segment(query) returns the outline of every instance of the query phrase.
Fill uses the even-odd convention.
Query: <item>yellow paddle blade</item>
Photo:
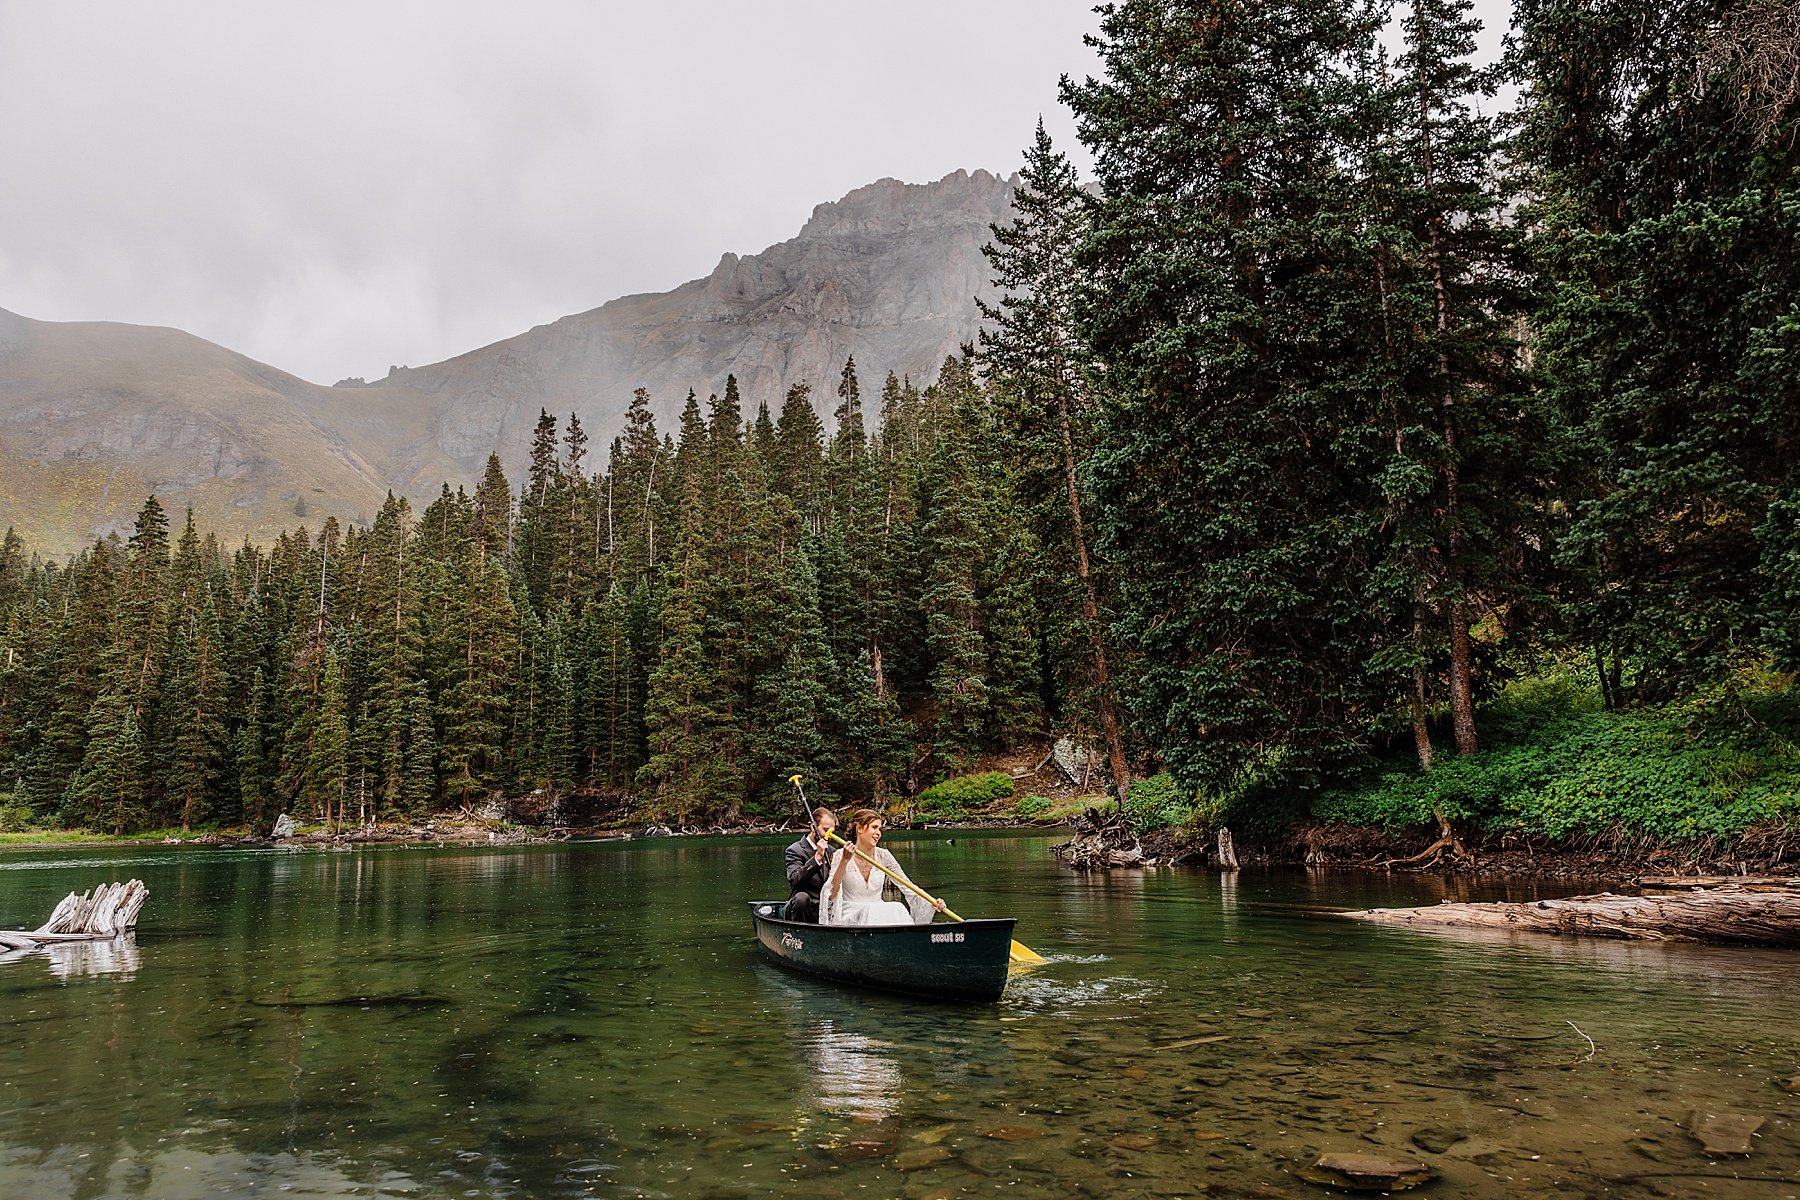
[[[1014,939],[1010,944],[1009,961],[1016,964],[1033,966],[1047,963],[1048,960]]]

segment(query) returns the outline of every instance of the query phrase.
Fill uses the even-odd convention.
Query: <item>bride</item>
[[[930,923],[936,910],[944,909],[944,901],[932,901],[910,893],[905,904],[881,899],[887,876],[848,848],[836,852],[820,916],[821,925],[893,925]],[[848,821],[852,847],[899,879],[907,878],[892,854],[878,845],[885,824],[881,815],[869,809],[859,809],[850,814]]]

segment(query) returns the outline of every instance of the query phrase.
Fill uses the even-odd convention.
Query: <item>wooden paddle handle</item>
[[[904,878],[896,875],[872,858],[831,831],[826,831],[823,835],[828,842],[835,842],[886,875],[889,879],[935,905],[942,902]],[[946,907],[941,910],[945,915],[958,922],[965,920]]]

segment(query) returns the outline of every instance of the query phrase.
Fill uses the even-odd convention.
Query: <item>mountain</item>
[[[175,329],[112,324],[39,322],[0,310],[0,526],[14,525],[34,548],[66,553],[95,536],[127,530],[146,493],[154,491],[176,521],[189,503],[203,524],[230,538],[263,538],[305,520],[367,521],[389,488],[427,503],[443,483],[472,484],[494,450],[517,479],[540,409],[580,416],[602,457],[635,387],[650,389],[661,428],[670,429],[690,387],[704,399],[735,372],[749,416],[761,400],[777,411],[789,386],[805,382],[828,419],[843,361],[853,354],[869,402],[889,370],[923,382],[979,328],[975,297],[992,291],[981,249],[993,224],[1009,219],[1013,183],[984,171],[958,171],[931,185],[884,179],[817,207],[797,236],[749,257],[726,253],[710,275],[664,293],[628,296],[436,364],[395,370],[370,384],[317,385]]]
[[[837,202],[818,205],[798,236],[748,258],[726,253],[710,275],[661,294],[629,296],[432,366],[395,370],[371,387],[373,395],[433,414],[429,441],[400,449],[387,469],[409,489],[478,476],[490,451],[498,450],[510,468],[524,461],[540,410],[579,416],[602,454],[636,386],[650,390],[662,429],[678,414],[690,387],[704,399],[736,374],[748,417],[762,400],[776,413],[790,385],[810,382],[819,411],[829,419],[843,363],[852,355],[871,400],[888,371],[926,382],[979,328],[974,298],[994,299],[981,247],[990,239],[989,225],[1009,219],[1012,183],[983,171],[957,172],[936,183],[915,186],[887,178],[853,191]]]
[[[104,323],[48,323],[0,310],[0,526],[14,526],[34,550],[65,553],[97,535],[128,530],[147,493],[159,494],[178,526],[183,507],[191,503],[201,524],[231,536],[268,536],[316,513],[365,520],[378,508],[387,487],[380,471],[324,416],[335,405],[329,390],[175,329]]]

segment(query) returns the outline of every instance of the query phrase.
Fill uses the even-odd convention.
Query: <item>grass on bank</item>
[[[1739,680],[1696,698],[1638,710],[1604,711],[1597,694],[1572,672],[1517,681],[1484,709],[1485,749],[1465,759],[1442,753],[1429,773],[1383,763],[1350,787],[1324,793],[1313,806],[1314,816],[1326,821],[1396,829],[1429,824],[1436,809],[1455,823],[1493,833],[1513,832],[1556,840],[1618,828],[1672,843],[1727,839],[1758,823],[1800,812],[1800,696],[1789,680],[1767,677]]]
[[[1481,751],[1464,759],[1441,743],[1431,771],[1422,771],[1408,743],[1338,785],[1303,796],[1273,788],[1251,788],[1221,805],[1185,798],[1166,776],[1138,784],[1128,806],[1140,831],[1184,823],[1195,828],[1226,823],[1243,830],[1272,833],[1307,822],[1374,828],[1397,833],[1435,825],[1438,811],[1465,831],[1497,836],[1516,834],[1558,842],[1584,835],[1618,832],[1673,843],[1728,840],[1751,826],[1800,814],[1800,692],[1793,679],[1767,673],[1745,674],[1699,696],[1641,709],[1606,711],[1591,676],[1575,668],[1519,679],[1477,710]]]

